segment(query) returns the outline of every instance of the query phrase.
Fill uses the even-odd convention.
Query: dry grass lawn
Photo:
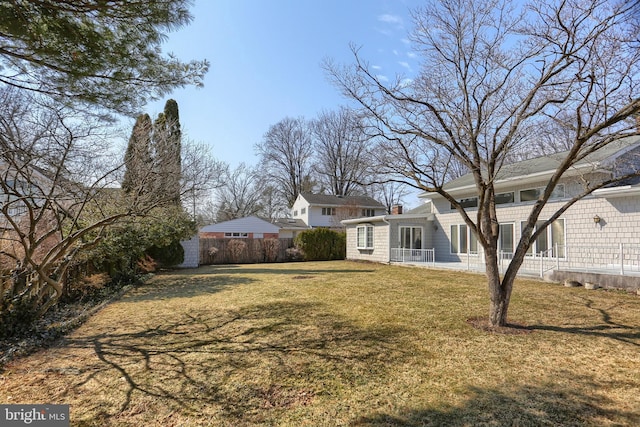
[[[0,403],[70,403],[72,425],[77,426],[568,426],[640,426],[640,297],[620,292],[566,288],[559,285],[521,280],[516,284],[510,310],[511,321],[528,327],[519,334],[496,334],[473,328],[467,320],[488,313],[488,297],[482,275],[341,261],[331,262],[209,267],[161,274],[103,309],[57,345],[8,364],[0,375]]]

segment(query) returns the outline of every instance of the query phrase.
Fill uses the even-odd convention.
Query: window
[[[357,227],[356,232],[357,230],[357,249],[373,249],[373,231],[374,227],[371,225],[362,225]]]
[[[544,191],[544,187],[540,187],[538,188],[528,189],[520,191],[520,202],[533,201],[538,200]],[[552,193],[549,199],[556,199],[565,197],[565,189],[564,184],[558,184]]]
[[[465,198],[458,200],[458,202],[461,206],[463,208],[477,207],[478,205],[478,198],[476,197],[473,197],[469,198]],[[454,205],[452,203],[451,206],[451,210],[455,209]]]
[[[362,217],[371,217],[375,216],[375,210],[373,209],[362,209]]]
[[[248,238],[248,233],[244,232],[225,232],[224,234],[225,238]]]
[[[495,203],[496,205],[503,204],[513,203],[515,199],[515,193],[513,192],[508,192],[504,193],[500,193],[495,195]]]
[[[298,216],[298,211],[296,210],[293,211],[293,216],[296,217],[294,216]]]
[[[336,215],[336,211],[335,207],[331,208],[322,208],[322,215],[325,216],[334,216]]]
[[[306,208],[301,208],[301,215],[305,215],[306,213]]]
[[[510,223],[504,224],[499,224],[499,251],[509,254],[513,254],[514,250],[514,224]]]
[[[477,243],[477,239],[476,237],[466,224],[457,224],[455,225],[451,225],[451,244],[450,249],[452,254],[478,254]]]
[[[550,256],[564,258],[565,256],[565,223],[564,219],[558,219],[552,223],[550,227],[543,231],[536,239],[527,251],[527,255],[540,256]],[[538,221],[534,230],[534,231],[541,227],[544,221]],[[522,220],[521,225],[521,231],[524,229],[526,222]],[[556,245],[557,243],[557,253],[555,251]],[[555,250],[548,251],[553,248]]]
[[[400,244],[400,248],[405,249],[422,249],[422,227],[399,226]]]

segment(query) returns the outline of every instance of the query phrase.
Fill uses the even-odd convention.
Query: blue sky
[[[336,63],[353,64],[353,57],[348,44],[353,43],[361,47],[361,55],[380,75],[393,79],[398,72],[410,76],[418,70],[419,60],[412,53],[407,37],[412,25],[409,11],[420,5],[418,0],[197,0],[191,10],[195,20],[190,25],[168,35],[164,48],[182,59],[208,59],[211,64],[203,89],[188,88],[176,90],[169,96],[178,102],[182,127],[188,139],[209,144],[215,157],[235,167],[239,162],[258,163],[253,149],[272,125],[286,117],[314,118],[321,110],[332,110],[349,103],[328,80],[320,65],[324,58],[332,58]],[[163,108],[165,100],[147,104],[146,112],[155,117]]]

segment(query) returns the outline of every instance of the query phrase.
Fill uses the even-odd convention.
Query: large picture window
[[[527,251],[527,255],[532,256],[549,256],[563,258],[565,257],[565,219],[557,219],[540,234]],[[538,221],[534,229],[535,232],[544,222],[544,221]],[[521,231],[524,229],[526,222],[522,220],[521,225]],[[555,249],[557,244],[557,253]]]
[[[450,250],[452,254],[478,254],[477,239],[475,235],[467,226],[466,224],[456,224],[451,226],[451,243]]]
[[[400,248],[405,249],[422,249],[422,227],[400,226],[399,230],[400,238]]]
[[[374,235],[373,230],[374,232],[374,227],[371,225],[361,225],[356,228],[357,236],[356,235],[357,241],[357,249],[373,249]]]

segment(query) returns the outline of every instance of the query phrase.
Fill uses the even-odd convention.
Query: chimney
[[[393,205],[391,208],[391,214],[394,215],[399,215],[403,213],[403,206],[401,205]]]

